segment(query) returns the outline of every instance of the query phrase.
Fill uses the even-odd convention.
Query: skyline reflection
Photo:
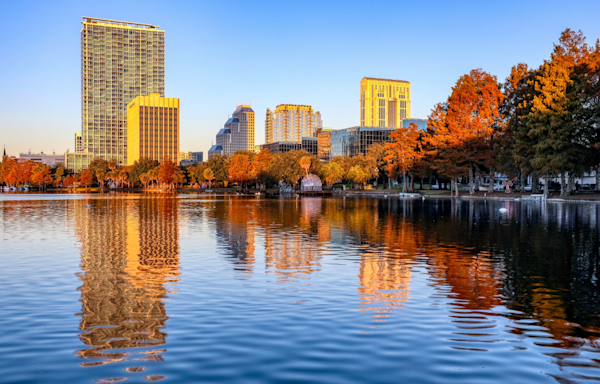
[[[86,360],[80,365],[92,366],[127,360],[162,361],[162,354],[165,350],[156,348],[165,344],[167,315],[164,301],[174,290],[173,286],[179,279],[179,260],[178,203],[176,198],[150,197],[136,200],[116,199],[90,200],[91,209],[84,208],[87,202],[76,202],[73,208],[81,252],[81,297],[82,309],[80,327],[80,339],[87,347],[77,351],[78,356]]]

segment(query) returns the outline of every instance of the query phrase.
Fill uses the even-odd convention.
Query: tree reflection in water
[[[353,198],[254,199],[230,197],[212,197],[187,206],[185,214],[196,219],[208,219],[212,224],[210,236],[215,235],[218,250],[242,279],[248,279],[260,270],[259,266],[264,260],[264,272],[276,276],[271,282],[290,283],[309,280],[334,265],[325,263],[334,246],[349,259],[356,257],[358,311],[367,313],[378,323],[387,321],[412,302],[411,284],[418,276],[414,269],[417,264],[438,298],[447,306],[453,327],[453,349],[485,350],[485,343],[499,342],[498,315],[511,319],[509,332],[520,337],[529,337],[541,345],[553,344],[562,348],[559,352],[547,352],[559,366],[570,366],[585,347],[599,350],[600,327],[598,207],[578,204],[436,200]],[[75,206],[82,256],[82,304],[81,339],[88,347],[77,352],[90,365],[136,358],[160,360],[167,316],[164,305],[171,283],[178,281],[179,269],[178,221],[182,219],[176,198],[144,198],[137,200],[111,199],[90,201],[94,209],[84,210],[85,202]],[[507,208],[508,212],[500,214],[499,207]],[[467,345],[477,341],[477,348]]]

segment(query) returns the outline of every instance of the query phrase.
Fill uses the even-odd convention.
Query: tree
[[[138,176],[140,181],[146,189],[148,186],[148,182],[150,181],[150,177],[149,177],[148,173],[144,173]]]
[[[318,173],[321,165],[316,157],[304,150],[293,150],[285,153],[277,153],[272,156],[271,162],[269,167],[271,175],[278,181],[283,181],[295,187],[305,173],[300,164],[301,158],[307,156],[311,159],[310,173]]]
[[[158,175],[158,181],[163,184],[163,188],[169,189],[173,188],[176,180],[175,173],[176,175],[176,168],[178,168],[172,160],[165,155],[163,162],[159,168]]]
[[[300,167],[304,170],[305,174],[308,175],[310,167],[311,167],[311,158],[308,156],[303,156],[302,158],[301,156],[299,163]]]
[[[458,196],[458,177],[469,175],[471,183],[471,192],[473,192],[473,169],[481,163],[480,152],[485,143],[490,141],[493,134],[502,123],[501,106],[503,96],[496,77],[479,69],[474,69],[469,74],[463,75],[452,89],[452,93],[446,102],[437,104],[429,118],[428,126],[430,133],[425,141],[429,144],[432,167],[442,175],[452,179],[452,196]]]
[[[333,184],[344,177],[344,171],[342,167],[338,163],[334,162],[330,162],[322,166],[321,171],[322,178],[326,181],[327,186],[331,187]]]
[[[33,173],[32,178],[32,182],[36,185],[41,189],[46,189],[47,184],[51,184],[53,180],[49,169],[47,166],[43,165],[44,166],[40,167]]]
[[[229,181],[229,174],[228,170],[230,161],[230,157],[227,155],[213,155],[209,160],[207,165],[212,169],[214,173],[215,181],[219,182],[223,182],[223,183],[226,188]]]
[[[245,182],[247,190],[247,183],[250,179],[252,175],[252,164],[249,158],[249,156],[240,154],[234,154],[231,159],[228,171],[230,181],[238,184],[238,190],[242,191],[241,190]]]
[[[532,154],[531,167],[545,176],[546,182],[545,194],[547,194],[549,177],[553,175],[561,176],[561,195],[569,194],[574,184],[575,177],[581,175],[597,163],[597,150],[594,145],[598,142],[597,128],[600,105],[598,98],[600,87],[598,80],[598,66],[600,54],[600,43],[591,49],[585,42],[585,37],[582,33],[566,29],[562,34],[550,58],[543,63],[528,82],[532,95],[528,113],[524,114],[522,119],[525,125],[524,133],[517,138],[517,142],[528,141],[530,145]]]
[[[420,143],[419,139],[421,134],[416,124],[412,123],[407,127],[402,127],[395,130],[391,133],[390,137],[392,141],[385,144],[386,152],[385,160],[387,164],[387,169],[392,169],[397,168],[403,177],[403,192],[407,191],[406,175],[410,170],[414,169],[418,160],[421,156]]]
[[[212,181],[214,178],[214,173],[210,167],[208,167],[204,169],[203,174],[204,179],[208,181],[209,183],[209,189],[212,188]]]
[[[367,157],[373,158],[375,161],[378,174],[377,179],[378,183],[380,175],[384,184],[385,184],[386,175],[389,179],[388,166],[386,159],[385,161],[386,152],[386,148],[385,143],[380,142],[376,142],[369,147],[367,151]]]
[[[62,183],[64,187],[69,187],[73,186],[74,182],[73,177],[71,175],[67,175],[64,179]]]
[[[61,182],[64,175],[65,175],[65,171],[64,167],[60,166],[59,166],[55,169],[54,174],[54,180],[60,182]]]
[[[269,150],[264,148],[256,155],[252,165],[252,178],[256,180],[260,190],[265,191],[267,182],[271,175],[270,174],[269,168],[272,156]]]
[[[15,157],[3,156],[2,162],[0,165],[0,183],[10,184],[8,175],[10,174],[14,166],[16,165],[17,161]]]
[[[133,183],[137,183],[141,181],[140,175],[146,173],[152,169],[159,167],[160,163],[156,160],[151,159],[147,158],[141,158],[138,160],[134,161],[133,165],[129,169],[128,173],[129,181]]]
[[[364,183],[369,179],[369,175],[368,174],[360,165],[356,165],[351,168],[348,173],[348,178],[353,184],[357,184],[361,186],[362,189],[364,187]]]
[[[92,173],[95,176],[99,174],[106,174],[107,171],[108,173],[109,167],[109,162],[108,162],[104,159],[100,157],[94,157],[93,159],[88,166],[88,168]],[[97,180],[100,181],[100,179]]]
[[[93,185],[94,181],[94,175],[92,171],[93,170],[87,169],[82,172],[81,171],[80,177],[79,184],[87,189],[88,189],[89,186]]]

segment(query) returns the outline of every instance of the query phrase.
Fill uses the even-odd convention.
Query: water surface
[[[3,288],[0,298],[0,381],[12,383],[180,382],[393,383],[506,383],[573,383],[600,380],[599,206],[577,203],[454,201],[448,199],[340,198],[262,199],[234,196],[113,194],[101,195],[0,195],[0,279]]]

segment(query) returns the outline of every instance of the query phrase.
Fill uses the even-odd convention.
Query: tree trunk
[[[471,167],[469,170],[469,194],[472,195],[474,194],[474,181],[473,170]]]
[[[532,172],[532,179],[531,183],[532,187],[532,193],[538,194],[538,181],[536,171]]]
[[[520,184],[519,188],[519,192],[524,192],[524,190],[526,182],[523,169],[520,171],[519,180]]]
[[[476,176],[475,177],[475,191],[480,191],[481,181],[481,177],[480,172],[477,172]]]
[[[560,183],[561,187],[560,192],[560,196],[562,197],[567,195],[567,188],[565,176],[565,172],[563,171],[560,176]]]
[[[413,174],[409,174],[410,180],[409,188],[409,192],[414,192],[414,176]]]
[[[596,167],[596,174],[595,178],[596,182],[595,190],[598,191],[600,191],[600,167]]]
[[[576,179],[575,175],[573,171],[572,171],[568,173],[567,195],[572,195],[575,189],[575,179]]]
[[[544,177],[545,184],[544,185],[544,198],[547,198],[549,194],[549,176],[547,173]]]
[[[403,186],[402,187],[402,191],[403,193],[407,192],[406,177],[407,173],[405,172],[403,172],[403,178],[402,182]]]

